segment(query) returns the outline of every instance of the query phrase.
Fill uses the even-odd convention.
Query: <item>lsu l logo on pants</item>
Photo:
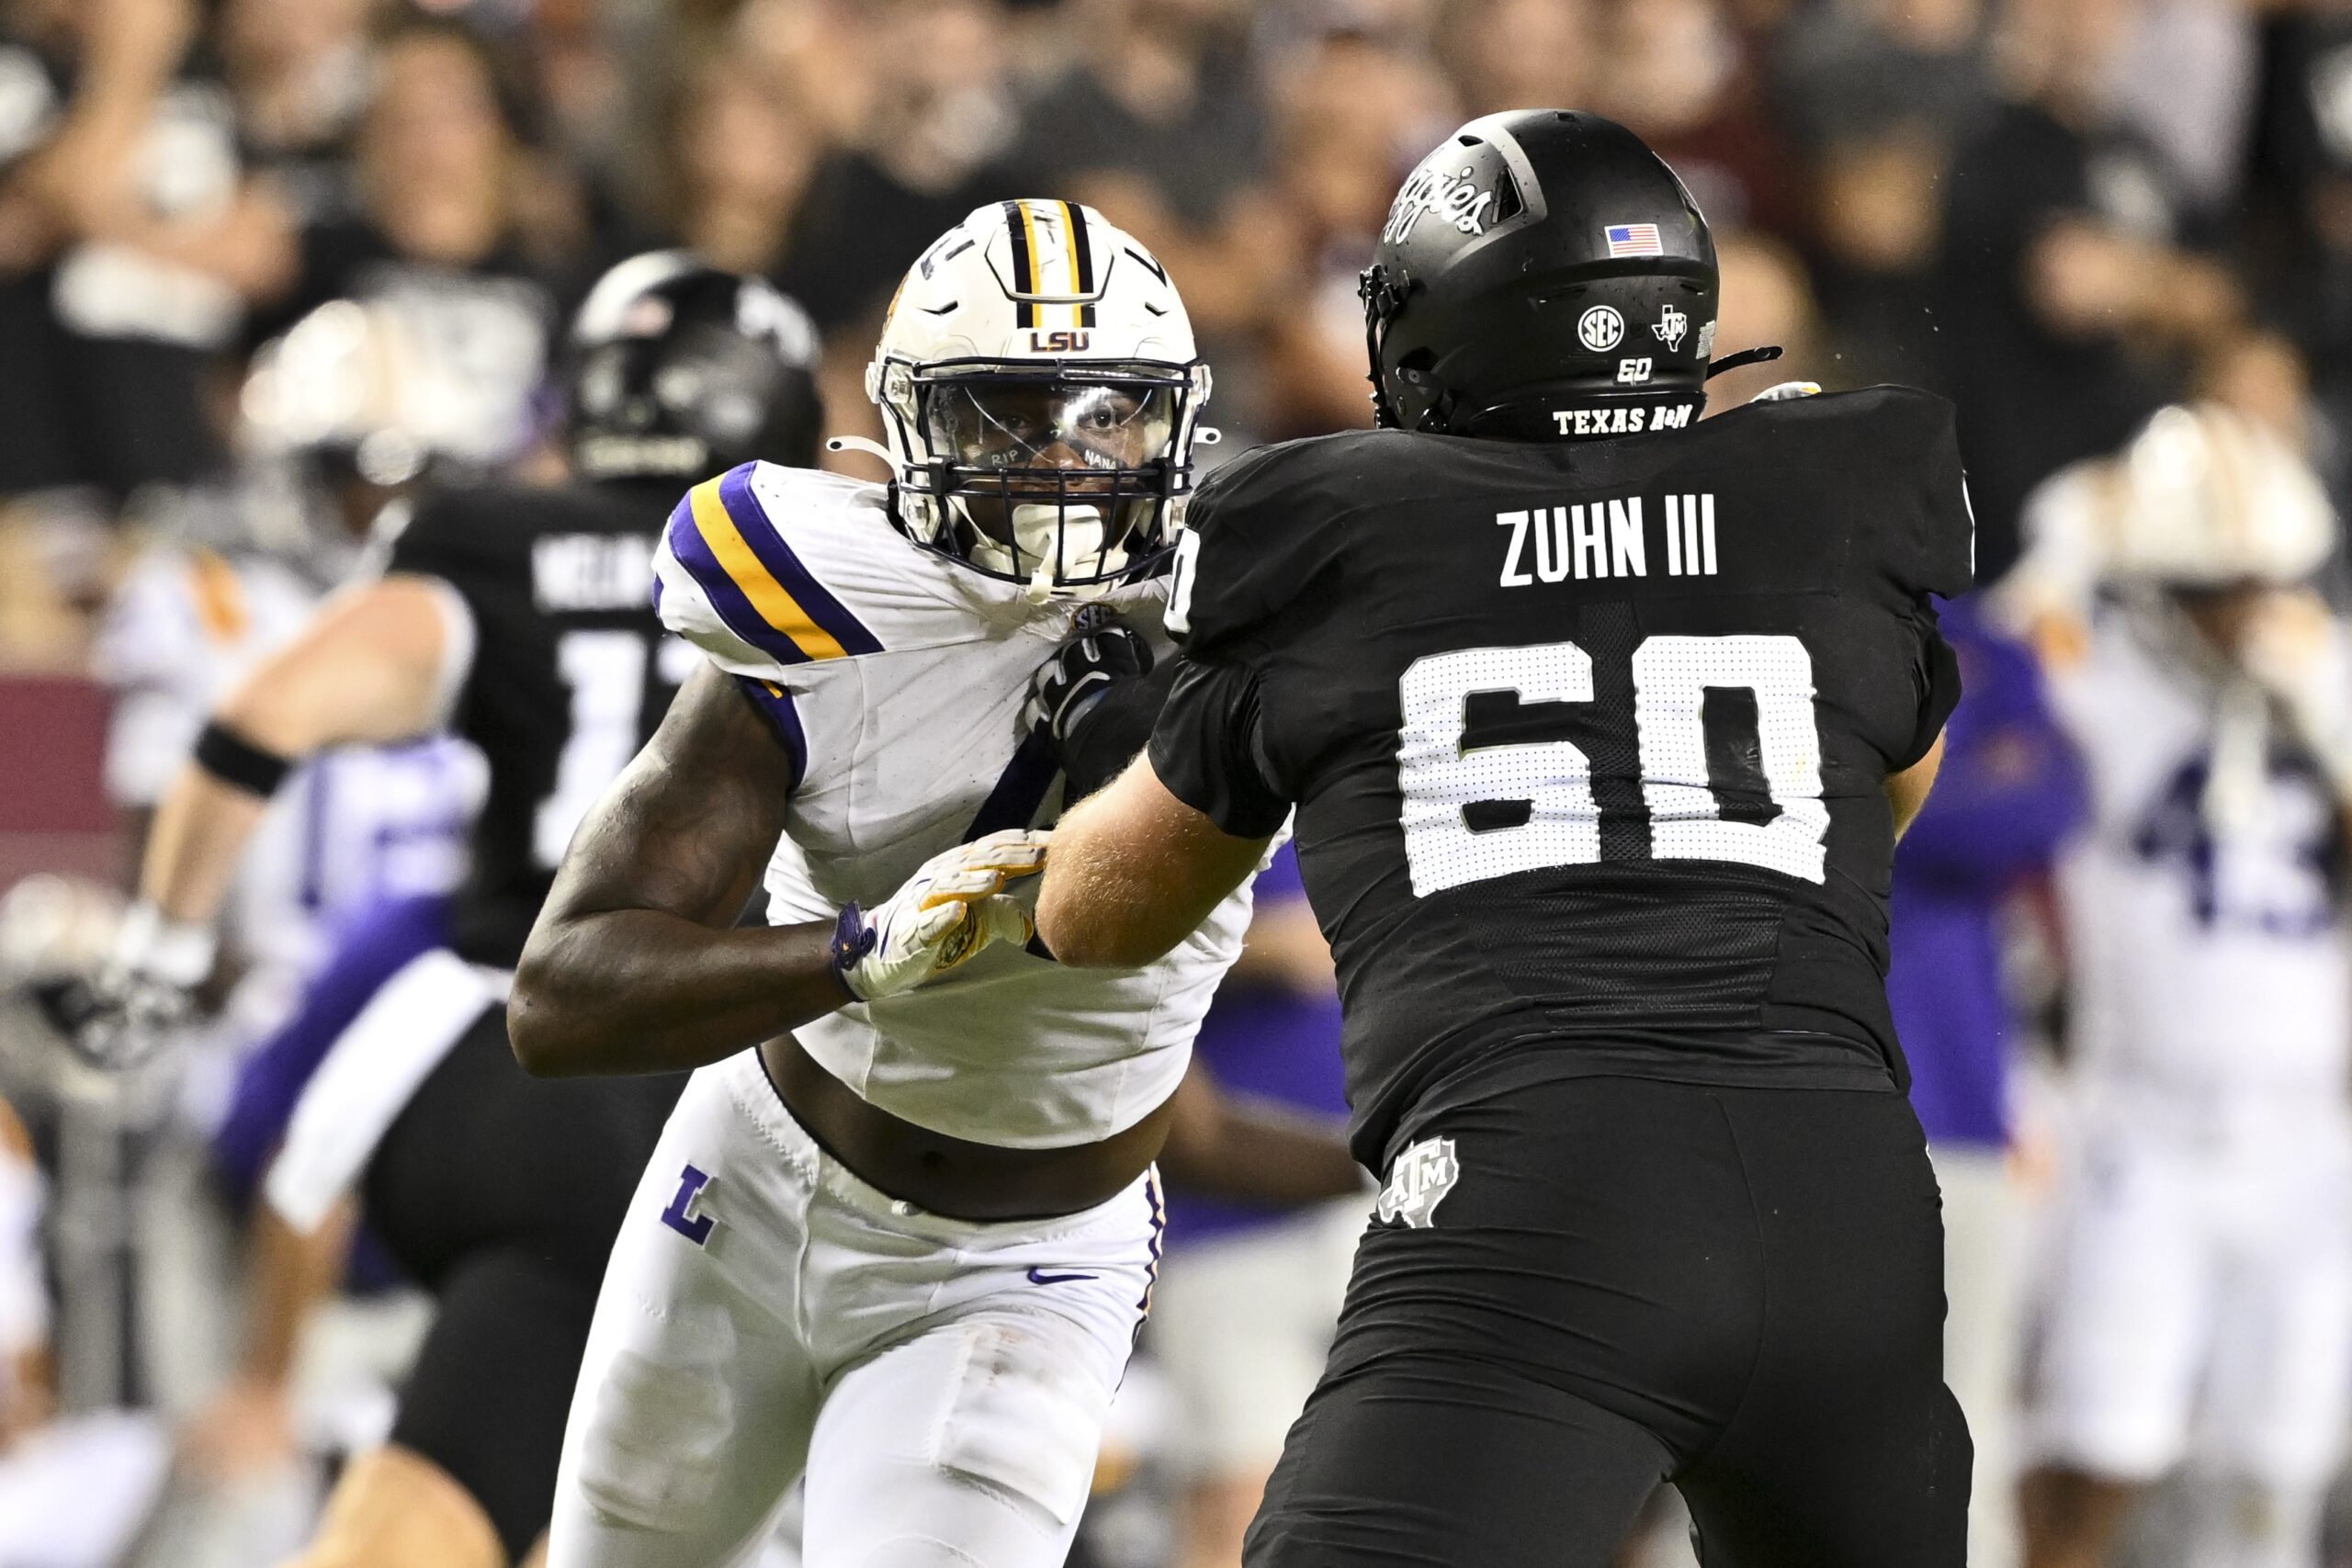
[[[1388,1178],[1378,1200],[1377,1218],[1387,1224],[1401,1219],[1411,1228],[1430,1228],[1436,1208],[1452,1189],[1460,1175],[1454,1143],[1451,1138],[1429,1138],[1407,1146],[1392,1163]]]

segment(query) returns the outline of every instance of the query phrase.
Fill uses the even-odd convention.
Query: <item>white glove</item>
[[[153,906],[141,903],[126,913],[108,958],[92,979],[58,998],[53,1009],[80,1055],[102,1068],[127,1068],[144,1061],[193,1010],[193,991],[212,971],[215,940],[209,929],[173,923]]]
[[[994,940],[1025,943],[1035,931],[1031,915],[1002,890],[1009,880],[1035,875],[1044,869],[1049,835],[1042,831],[1009,830],[991,834],[940,854],[925,863],[889,899],[867,913],[853,901],[842,910],[832,946],[832,964],[845,989],[857,1000],[870,1000],[909,990],[970,960]]]

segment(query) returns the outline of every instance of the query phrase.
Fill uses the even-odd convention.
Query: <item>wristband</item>
[[[216,719],[209,721],[198,734],[192,755],[197,765],[220,783],[265,800],[274,795],[292,769],[293,761],[253,744]]]
[[[843,906],[839,915],[830,953],[830,970],[847,998],[854,1002],[865,1001],[848,978],[848,971],[872,953],[876,943],[876,933],[865,921],[860,907],[854,899]]]

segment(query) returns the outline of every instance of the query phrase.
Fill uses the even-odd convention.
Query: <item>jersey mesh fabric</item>
[[[1968,586],[1972,539],[1948,404],[1920,392],[1882,389],[1738,410],[1691,430],[1570,446],[1378,432],[1265,448],[1214,474],[1193,502],[1182,672],[1154,738],[1151,760],[1168,787],[1235,833],[1259,833],[1282,804],[1295,804],[1300,865],[1340,969],[1357,1153],[1376,1165],[1417,1097],[1470,1069],[1853,1089],[1899,1087],[1905,1076],[1883,990],[1893,821],[1883,784],[1931,743],[1959,694],[1930,597]],[[1561,510],[1624,525],[1628,548],[1536,551]],[[1690,515],[1713,523],[1713,550],[1667,550],[1664,530]]]

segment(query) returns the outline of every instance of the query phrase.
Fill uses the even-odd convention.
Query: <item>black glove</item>
[[[1066,743],[1075,722],[1115,684],[1140,679],[1153,668],[1154,654],[1139,634],[1098,606],[1088,606],[1077,615],[1070,638],[1060,645],[1032,679],[1032,711],[1035,724],[1049,732],[1057,743]]]
[[[1177,666],[1172,660],[1156,670],[1152,649],[1140,635],[1098,606],[1081,610],[1071,635],[1038,671],[1032,682],[1033,724],[1055,741],[1068,783],[1066,797],[1073,802],[1108,784],[1146,745]]]

